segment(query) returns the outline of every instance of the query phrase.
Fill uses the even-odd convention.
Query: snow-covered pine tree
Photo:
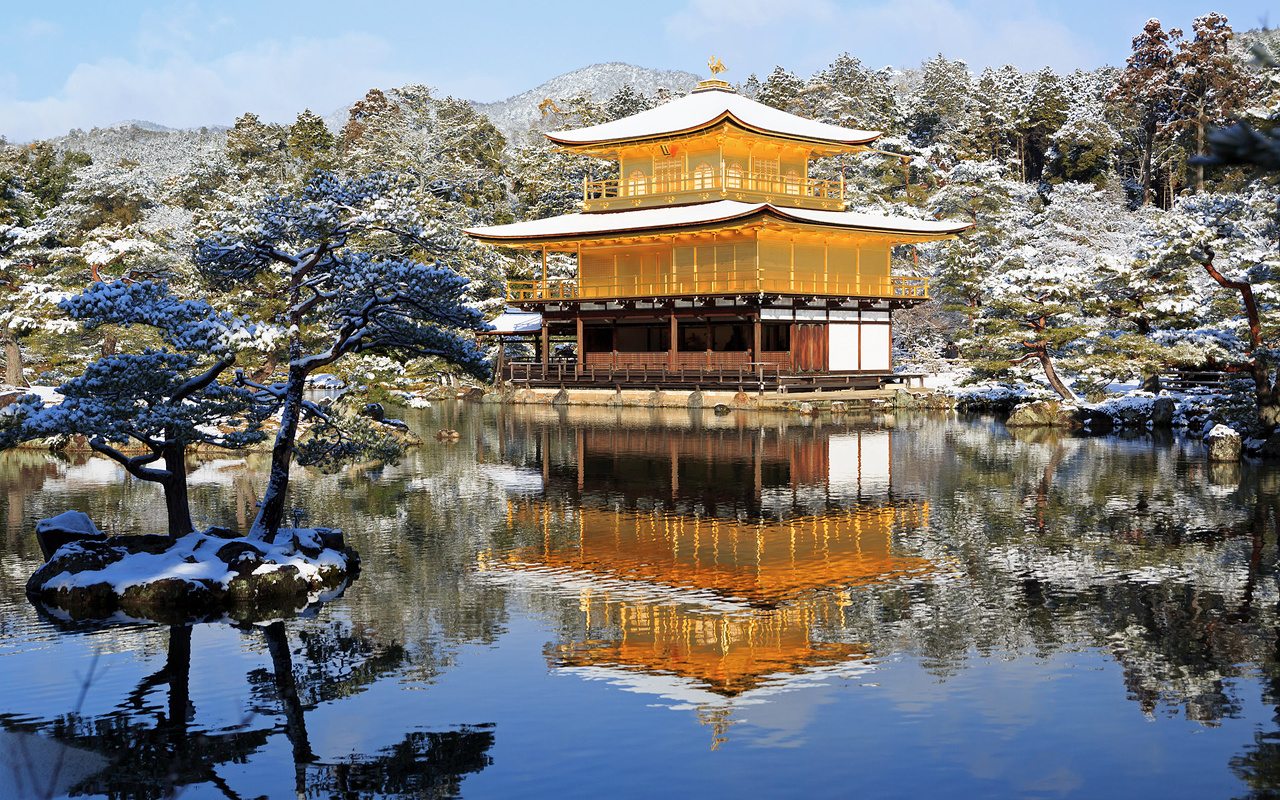
[[[828,67],[814,75],[806,85],[805,94],[810,98],[814,118],[844,127],[892,133],[896,132],[896,99],[885,72],[866,70],[859,60],[846,52],[837,57]]]
[[[583,94],[571,98],[552,101],[545,106],[542,126],[529,130],[525,143],[516,149],[511,158],[512,191],[520,204],[520,216],[527,219],[539,219],[576,212],[581,210],[583,181],[617,180],[618,166],[615,160],[604,161],[588,156],[568,153],[553,145],[542,134],[542,130],[564,130],[603,122],[605,114],[603,107]]]
[[[1012,254],[1009,244],[1018,234],[1018,223],[1028,215],[1027,203],[1030,192],[1024,184],[1006,177],[1004,168],[1000,163],[963,161],[949,172],[947,184],[930,198],[929,210],[939,219],[962,219],[973,224],[973,228],[957,240],[943,246],[934,284],[938,296],[946,309],[966,313],[971,319],[980,312],[993,276],[1004,273]]]
[[[603,110],[605,121],[612,121],[624,118],[652,108],[657,105],[656,100],[636,90],[629,84],[625,84],[605,102]]]
[[[806,84],[795,73],[777,66],[761,84],[758,93],[754,99],[763,104],[785,111],[795,113]]]
[[[1152,18],[1145,24],[1143,33],[1133,39],[1131,54],[1108,98],[1127,110],[1131,123],[1127,131],[1139,158],[1138,204],[1150,204],[1154,157],[1159,139],[1166,133],[1170,122],[1174,117],[1177,100],[1174,88],[1176,78],[1173,45],[1181,38],[1182,32],[1175,28],[1166,32],[1158,19]]]
[[[1264,435],[1280,428],[1280,350],[1274,343],[1280,328],[1280,257],[1276,252],[1276,230],[1273,222],[1278,195],[1270,188],[1256,182],[1249,193],[1240,195],[1202,194],[1184,198],[1174,207],[1173,218],[1164,221],[1168,235],[1150,245],[1151,257],[1159,262],[1203,269],[1217,285],[1236,294],[1240,303],[1233,318],[1201,321],[1216,344],[1227,351],[1227,358],[1252,379],[1258,423]]]
[[[48,404],[38,394],[29,394],[0,412],[0,449],[34,439],[83,435],[92,449],[121,464],[134,478],[159,483],[164,491],[169,535],[176,538],[193,531],[187,492],[185,457],[187,447],[202,444],[235,449],[261,441],[261,409],[250,390],[217,381],[235,363],[235,350],[279,332],[249,325],[229,315],[219,313],[203,302],[177,300],[164,283],[119,281],[109,284],[95,283],[87,292],[63,299],[59,304],[67,315],[90,326],[104,324],[154,326],[172,349],[102,357],[77,377],[57,387],[62,401]]]
[[[304,170],[309,171],[313,169],[331,169],[335,166],[336,152],[336,139],[328,129],[323,119],[308,109],[304,109],[288,129],[287,142],[288,151]]]
[[[1004,161],[1016,156],[1021,162],[1024,148],[1019,132],[1025,127],[1026,106],[1024,99],[1026,92],[1025,81],[1021,73],[1011,65],[1005,65],[998,69],[986,67],[974,84],[971,110],[963,149],[967,157],[980,161]],[[1020,170],[1020,178],[1026,173]]]
[[[1123,257],[1129,253],[1139,228],[1123,210],[1123,201],[1117,192],[1101,191],[1088,184],[1064,183],[1055,187],[1047,202],[1014,231],[1006,245],[1008,256],[1006,270],[992,274],[985,289],[986,301],[976,322],[980,344],[1014,364],[1035,360],[1041,367],[1051,387],[1065,399],[1076,399],[1055,363],[1066,355],[1077,374],[1088,370],[1103,329],[1096,311],[1098,263],[1102,257]]]
[[[252,113],[246,113],[236,120],[235,124],[227,134],[226,151],[228,158],[237,165],[243,168],[261,171],[274,170],[278,171],[281,160],[287,153],[287,142],[288,130],[280,125],[272,123],[263,123],[257,115]]]
[[[1198,156],[1205,155],[1206,134],[1209,126],[1218,127],[1227,124],[1238,111],[1246,106],[1259,85],[1258,76],[1244,70],[1229,48],[1233,32],[1225,16],[1212,12],[1193,20],[1193,37],[1178,41],[1173,61],[1177,72],[1175,113],[1170,125],[1175,129],[1191,134],[1194,140],[1193,152]],[[1193,161],[1197,193],[1204,191],[1203,163]]]
[[[941,54],[921,64],[920,85],[912,98],[912,106],[908,119],[908,136],[913,143],[923,148],[938,144],[952,149],[959,146],[971,104],[971,77],[967,64],[962,60],[948,60]]]
[[[1054,143],[1054,136],[1066,120],[1068,115],[1066,94],[1062,79],[1050,68],[1044,67],[1028,79],[1025,113],[1021,118],[1024,167],[1024,174],[1027,180],[1036,180],[1043,177]]]
[[[352,353],[383,353],[444,359],[483,379],[490,370],[476,344],[463,333],[486,328],[480,311],[463,303],[468,281],[451,268],[452,253],[437,242],[437,225],[424,217],[412,194],[385,175],[373,174],[345,180],[320,172],[297,194],[270,197],[241,218],[225,217],[220,232],[198,243],[197,264],[214,285],[243,285],[275,275],[285,285],[288,301],[286,324],[290,332],[287,382],[273,385],[251,384],[263,401],[278,403],[281,422],[272,453],[271,476],[250,536],[269,539],[281,526],[298,427],[304,413],[319,413],[303,403],[306,376]],[[399,255],[408,246],[417,257]]]

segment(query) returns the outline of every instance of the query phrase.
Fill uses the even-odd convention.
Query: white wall
[[[829,336],[829,369],[833,371],[852,370],[859,370],[859,348],[858,325],[846,323],[833,323],[828,326]]]
[[[891,366],[891,327],[887,325],[863,324],[861,328],[861,362],[860,369],[865,370],[889,370]]]

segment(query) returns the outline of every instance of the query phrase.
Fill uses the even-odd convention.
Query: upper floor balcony
[[[704,165],[694,172],[672,172],[649,175],[636,171],[629,176],[617,179],[584,182],[584,212],[616,211],[715,201],[726,199],[752,203],[769,203],[774,205],[836,211],[845,210],[843,181],[816,180],[791,172],[785,175],[763,172],[748,172],[733,164],[717,169]]]
[[[929,297],[929,278],[909,276],[890,276],[879,278],[852,278],[844,276],[774,277],[759,273],[744,273],[731,276],[705,276],[701,278],[671,275],[620,277],[582,281],[574,278],[554,278],[541,281],[507,281],[506,301],[513,305],[571,300],[608,300],[679,296],[772,293],[781,294],[905,300],[923,300]]]

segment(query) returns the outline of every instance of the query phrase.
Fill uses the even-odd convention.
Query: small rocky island
[[[254,622],[289,615],[340,594],[359,571],[359,556],[345,545],[341,531],[322,528],[281,530],[271,542],[235,536],[229,529],[214,527],[177,538],[161,535],[108,536],[100,532],[88,516],[75,510],[38,522],[37,537],[47,562],[30,577],[26,589],[29,598],[50,613],[76,620],[119,618],[175,624],[228,619],[240,622]]]

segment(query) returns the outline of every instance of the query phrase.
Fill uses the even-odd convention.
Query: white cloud
[[[209,60],[197,60],[175,51],[152,65],[117,58],[77,65],[56,95],[33,101],[20,101],[0,83],[0,119],[6,127],[0,133],[15,142],[60,135],[71,129],[103,126],[127,119],[143,119],[175,128],[232,123],[238,115],[250,110],[266,120],[289,122],[306,106],[323,115],[357,99],[371,87],[391,87],[408,82],[407,76],[385,67],[390,50],[380,37],[350,32],[331,39],[295,39],[287,43],[267,42]]]
[[[61,27],[56,23],[41,19],[32,19],[16,27],[19,34],[24,38],[30,40],[43,40],[55,38],[62,33]]]

